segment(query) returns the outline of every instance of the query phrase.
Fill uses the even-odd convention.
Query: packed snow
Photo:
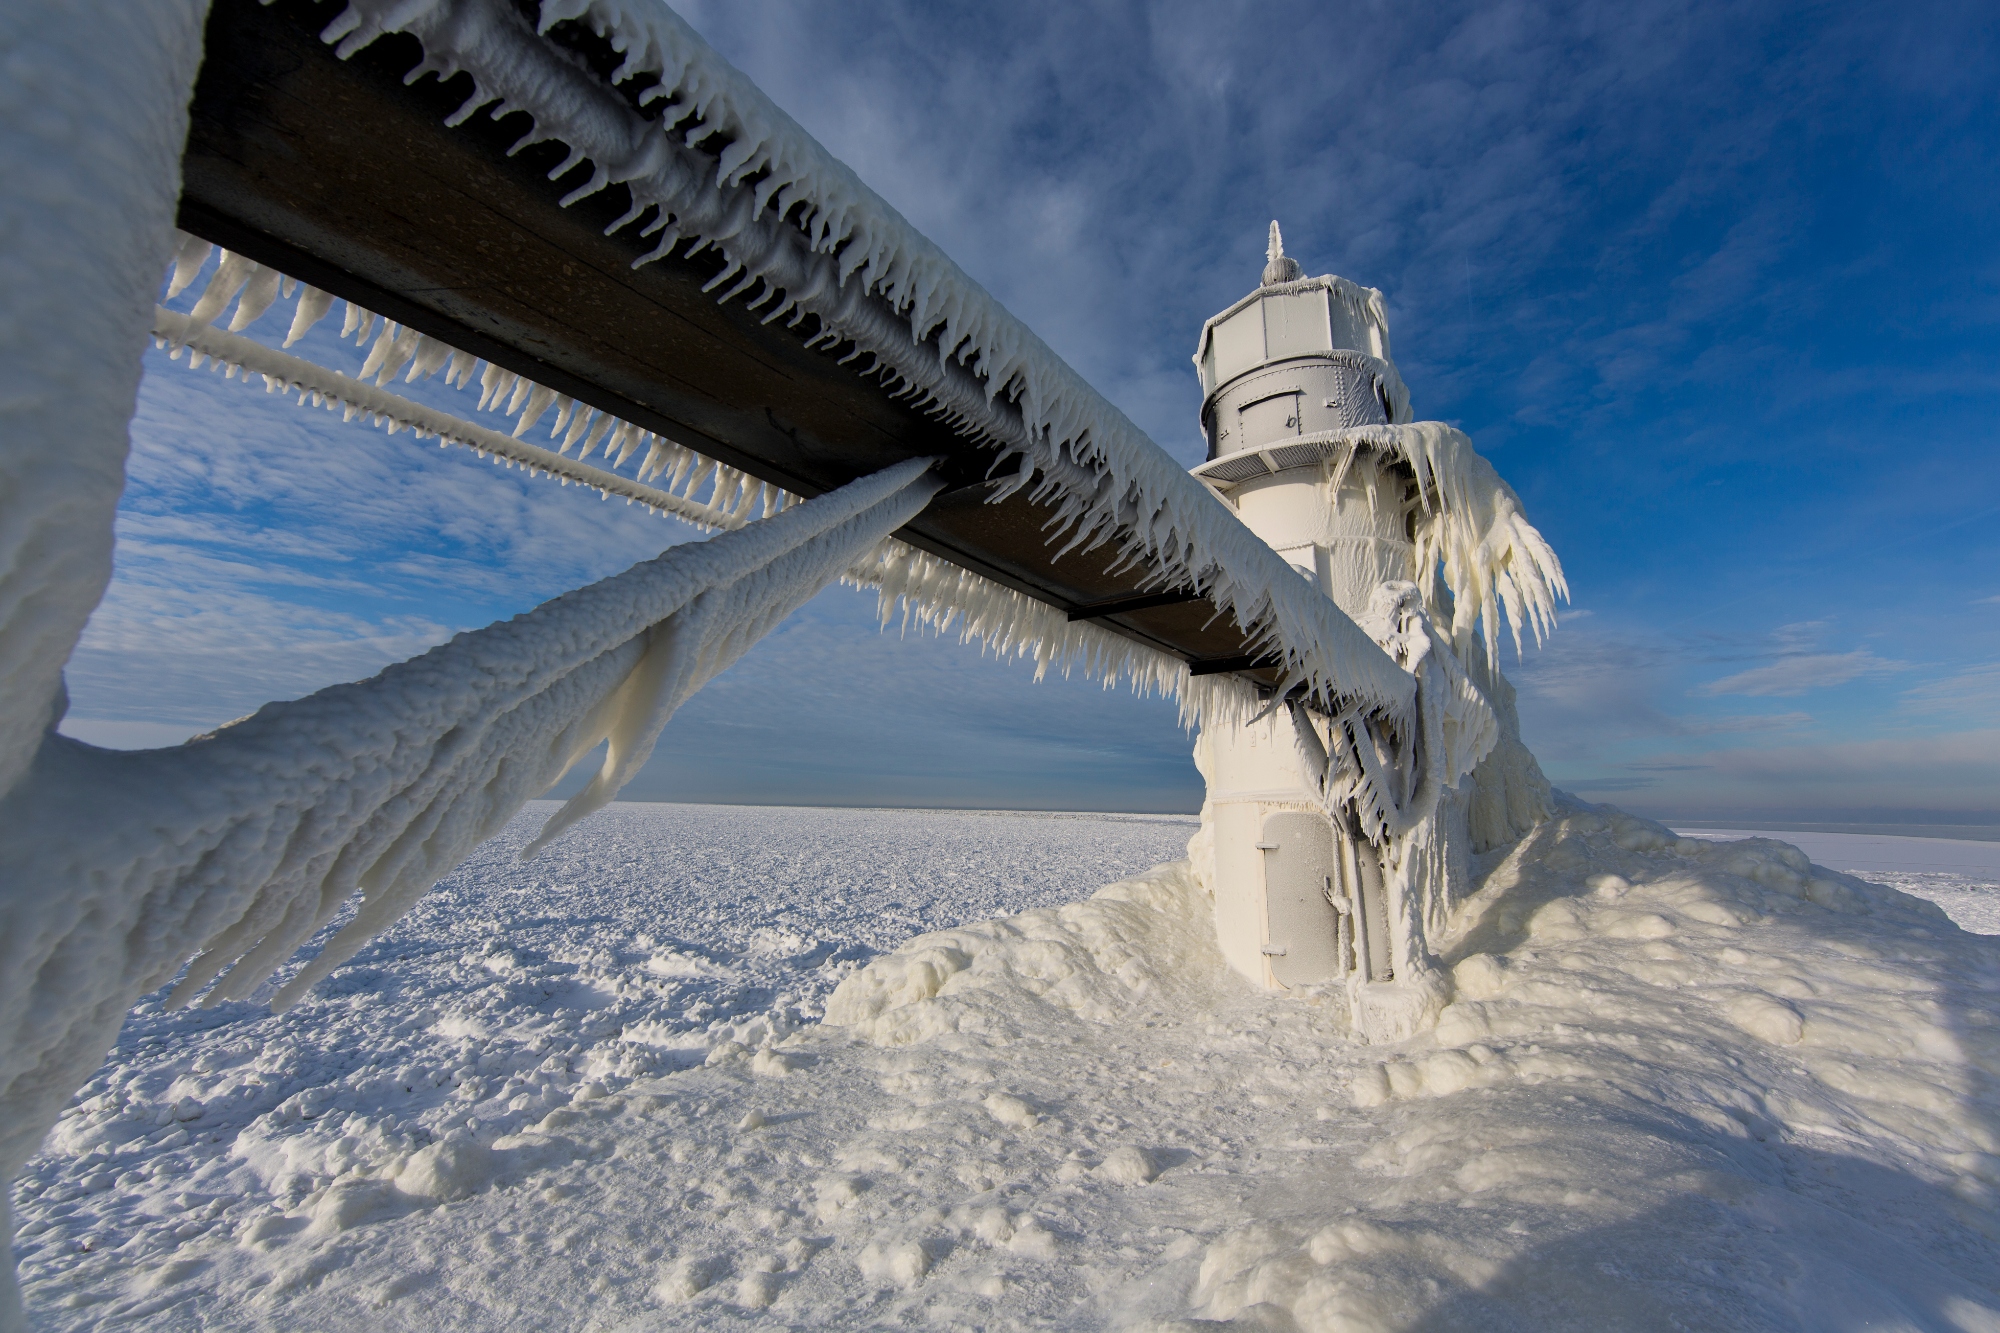
[[[1877,834],[1769,831],[1753,832],[1699,828],[1677,829],[1684,836],[1725,842],[1757,836],[1792,843],[1817,862],[1937,902],[1966,930],[2000,935],[2000,842]]]
[[[1576,807],[1479,867],[1485,882],[1440,946],[1457,990],[1434,1035],[1372,1048],[1349,1033],[1338,993],[1260,994],[1220,963],[1202,889],[1175,863],[1193,818],[616,805],[527,865],[513,858],[553,807],[533,808],[288,1014],[247,1003],[169,1014],[150,996],[20,1181],[21,1273],[39,1327],[69,1330],[129,1317],[155,1328],[737,1328],[882,1325],[1190,1329],[1216,1319],[1248,1328],[2000,1328],[1996,1229],[1999,943],[1958,929],[1933,905],[1820,868],[1780,842],[1694,840],[1605,808]],[[1923,883],[1960,909],[2000,895],[2000,883],[1971,874]]]

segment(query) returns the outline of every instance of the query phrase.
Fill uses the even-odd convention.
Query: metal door
[[[1333,831],[1323,816],[1302,812],[1278,812],[1265,817],[1259,846],[1263,854],[1268,940],[1265,950],[1279,984],[1290,987],[1334,979],[1343,973],[1341,914],[1329,897],[1336,895],[1339,875]]]
[[[1260,448],[1296,436],[1300,433],[1299,412],[1300,392],[1296,389],[1288,389],[1243,406],[1239,411],[1239,431],[1235,448]]]

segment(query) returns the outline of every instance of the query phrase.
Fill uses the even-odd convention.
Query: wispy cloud
[[[1908,712],[1975,724],[1990,723],[2000,724],[2000,665],[1984,664],[1905,690],[1901,697],[1901,706]]]
[[[1672,708],[1680,676],[1706,658],[1711,649],[1701,643],[1644,632],[1611,630],[1585,611],[1565,616],[1561,631],[1538,653],[1506,669],[1517,679],[1529,741],[1550,760],[1596,761],[1615,748],[1636,743],[1674,744],[1704,737],[1793,730],[1812,724],[1811,714],[1795,711],[1778,714],[1696,714]]]
[[[1862,679],[1880,677],[1909,669],[1909,663],[1880,658],[1866,649],[1843,653],[1804,653],[1783,657],[1768,665],[1740,672],[1696,687],[1691,693],[1701,697],[1736,695],[1755,697],[1789,697]]]

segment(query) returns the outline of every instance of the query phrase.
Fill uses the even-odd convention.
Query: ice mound
[[[1211,899],[1184,861],[1158,865],[1141,875],[1107,885],[1085,901],[922,935],[856,972],[840,985],[828,1002],[825,1021],[882,1046],[906,1045],[953,1031],[1018,1037],[1037,1007],[1046,1006],[1098,1022],[1113,1022],[1137,1008],[1202,1007],[1220,989],[1237,989],[1214,940]]]
[[[1205,1322],[1308,1333],[1414,1327],[1603,1327],[2000,1328],[1993,1247],[2000,1140],[2000,1035],[1990,1014],[2000,966],[1991,938],[1962,933],[1931,903],[1813,865],[1793,846],[1765,839],[1703,844],[1614,810],[1573,805],[1490,867],[1447,952],[1457,994],[1431,1034],[1355,1061],[1349,1094],[1371,1128],[1348,1165],[1304,1174],[1322,1193],[1250,1214],[1204,1246],[1188,1300]],[[1160,1330],[1216,1326],[1168,1318],[1145,1326]]]

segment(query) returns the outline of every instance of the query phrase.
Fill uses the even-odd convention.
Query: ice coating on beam
[[[170,256],[189,93],[200,61],[203,4],[180,0],[136,7],[104,0],[16,0],[0,9],[0,50],[7,58],[0,99],[0,337],[0,761],[0,794],[17,788],[66,704],[61,671],[111,576],[114,514],[123,482],[152,286]],[[67,1096],[105,1049],[125,1007],[100,1000],[88,1017],[96,1034],[24,1117],[7,1108],[0,1141],[0,1332],[23,1328],[12,1257],[12,1178]],[[15,925],[16,911],[61,897],[0,861],[0,995],[27,985],[20,960],[43,941]],[[34,1077],[28,1044],[15,1041],[19,1018],[10,1012],[0,1027],[0,1081]]]
[[[230,378],[246,370],[261,374],[271,392],[287,388],[318,406],[342,406],[350,420],[359,413],[392,432],[411,427],[421,438],[433,435],[565,479],[615,493],[706,528],[731,527],[797,502],[797,496],[708,459],[699,473],[688,465],[697,455],[663,436],[583,404],[349,302],[341,336],[373,343],[357,376],[348,376],[236,335],[270,310],[270,303],[244,305],[257,287],[292,290],[298,302],[283,345],[289,348],[329,312],[333,297],[225,249],[202,295],[185,315],[156,307],[154,335],[180,359],[182,347],[191,349],[186,364],[196,370],[211,358],[230,368]],[[381,390],[396,378],[410,383],[441,371],[452,388],[467,389],[476,373],[481,383],[479,407],[516,418],[511,438]],[[167,291],[169,299],[189,286],[216,247],[182,233]],[[637,484],[601,469],[579,466],[602,442],[615,467],[644,446]],[[557,412],[548,436],[558,442],[555,451],[515,444],[553,405]],[[212,327],[233,299],[238,306],[225,331]],[[694,490],[702,481],[713,482],[708,503],[696,501]],[[648,483],[671,473],[664,495]],[[563,457],[580,444],[575,464]]]
[[[200,5],[174,0],[135,13],[118,3],[52,4],[21,0],[0,8],[0,50],[7,52],[6,92],[0,98],[0,174],[9,183],[0,197],[0,499],[0,793],[20,778],[47,728],[60,716],[60,672],[111,574],[112,522],[119,495],[150,303],[144,296],[169,258],[188,90],[201,57]],[[0,1286],[0,1311],[10,1302]]]
[[[1024,487],[1056,508],[1059,552],[1106,548],[1116,562],[1146,569],[1151,584],[1199,587],[1285,666],[1289,678],[1331,709],[1356,701],[1401,727],[1411,724],[1409,682],[1344,614],[1309,588],[1132,423],[662,4],[552,2],[541,9],[541,32],[576,20],[624,55],[607,85],[538,35],[513,7],[488,0],[355,0],[322,34],[346,57],[387,32],[417,36],[425,58],[407,77],[470,75],[476,90],[451,121],[484,109],[528,113],[534,126],[519,144],[557,140],[593,167],[591,180],[569,202],[616,182],[631,191],[632,207],[610,230],[636,224],[660,241],[639,263],[663,257],[677,246],[718,249],[728,262],[711,287],[724,300],[757,289],[749,307],[770,306],[765,319],[820,320],[813,344],[854,347],[843,360],[864,362],[861,372],[995,454],[991,473],[1008,477],[995,500]],[[615,85],[649,79],[640,103],[667,102],[659,121],[635,110]],[[687,146],[716,138],[728,141],[716,158]]]
[[[190,317],[156,307],[154,334],[179,362],[197,370],[205,363],[263,377],[268,391],[296,394],[300,405],[346,409],[346,418],[464,445],[544,475],[614,493],[708,529],[740,528],[743,504],[772,511],[798,503],[798,496],[753,479],[678,443],[653,435],[640,476],[664,476],[664,491],[572,460],[566,452],[581,440],[587,457],[612,425],[631,433],[640,429],[577,403],[556,452],[517,442],[524,428],[505,436],[247,338],[193,323]],[[1235,716],[1255,703],[1226,677],[1191,678],[1180,660],[1086,621],[1074,621],[1052,606],[890,537],[843,574],[843,583],[878,591],[883,626],[897,618],[1033,664],[1037,680],[1052,669],[1178,698],[1190,726],[1206,714]],[[481,380],[480,409],[504,413],[516,393],[522,414],[537,385],[426,337],[433,368],[451,362],[453,386],[464,389]],[[184,235],[167,293],[187,289],[215,247]],[[332,299],[303,285],[287,345],[326,313]],[[373,313],[352,305],[344,329],[364,342],[381,322]],[[426,351],[415,354],[405,381],[424,377]],[[748,497],[734,509],[722,507],[732,494]],[[387,383],[391,372],[377,364],[376,384]],[[712,482],[708,504],[692,498]],[[564,429],[560,415],[551,436]]]

